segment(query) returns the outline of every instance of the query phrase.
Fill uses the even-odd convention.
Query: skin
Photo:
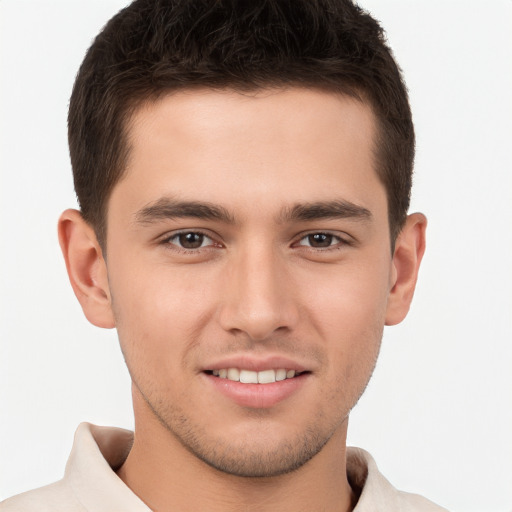
[[[356,498],[346,479],[346,434],[349,413],[366,387],[377,359],[384,325],[401,322],[409,309],[424,248],[426,220],[422,214],[410,215],[391,254],[385,189],[376,174],[373,148],[375,121],[371,108],[350,98],[319,91],[294,88],[243,94],[233,91],[198,90],[175,93],[139,109],[130,125],[131,150],[127,172],[114,189],[108,203],[106,259],[92,230],[75,210],[65,211],[58,227],[71,283],[88,319],[97,326],[117,328],[121,346],[131,375],[136,428],[133,448],[118,474],[153,510],[220,510],[224,511],[307,510],[345,511],[353,509]],[[257,400],[243,406],[221,392],[206,371],[233,355],[251,363],[281,356],[307,370],[298,388],[275,404],[259,406]]]

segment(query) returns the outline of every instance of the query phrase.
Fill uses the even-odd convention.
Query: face
[[[112,306],[120,341],[134,384],[134,400],[140,401],[172,438],[208,464],[228,473],[248,476],[279,475],[301,466],[346,428],[348,414],[366,386],[377,358],[393,277],[385,189],[377,177],[373,153],[374,119],[370,108],[354,100],[319,91],[290,89],[244,94],[231,91],[192,91],[175,93],[145,107],[134,116],[130,133],[131,151],[127,173],[114,189],[108,205],[107,266]]]

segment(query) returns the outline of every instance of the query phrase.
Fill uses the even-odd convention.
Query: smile
[[[222,379],[227,379],[231,381],[247,384],[268,384],[294,378],[301,373],[294,370],[289,370],[282,368],[274,370],[275,369],[268,369],[260,371],[254,371],[245,369],[233,368],[226,368],[222,369],[217,369],[206,372]]]

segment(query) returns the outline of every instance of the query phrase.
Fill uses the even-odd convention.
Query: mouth
[[[309,382],[313,382],[311,378],[315,368],[288,357],[279,355],[268,355],[264,357],[256,357],[240,354],[210,363],[204,367],[201,372],[209,386],[205,389],[215,390],[212,399],[216,400],[219,392],[230,402],[245,408],[260,409],[271,408],[298,395],[299,391],[305,389]]]
[[[226,368],[207,370],[204,372],[207,374],[222,379],[226,379],[233,382],[239,382],[243,384],[260,384],[264,385],[296,378],[297,377],[310,372],[283,368],[271,369],[267,369],[259,371],[255,371],[247,369],[231,367],[232,368]]]

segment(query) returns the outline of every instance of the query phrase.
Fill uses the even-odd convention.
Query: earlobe
[[[58,227],[59,241],[66,264],[69,279],[75,294],[81,305],[85,315],[90,322],[98,327],[113,328],[115,323],[111,305],[111,300],[106,265],[102,251],[93,229],[83,218],[79,211],[70,209],[63,212],[59,220]]]
[[[413,297],[421,261],[425,250],[426,240],[425,236],[427,223],[426,217],[419,212],[409,215],[403,228],[397,238],[393,258],[392,281],[388,301],[385,321],[386,325],[394,325],[400,323],[407,315]]]

